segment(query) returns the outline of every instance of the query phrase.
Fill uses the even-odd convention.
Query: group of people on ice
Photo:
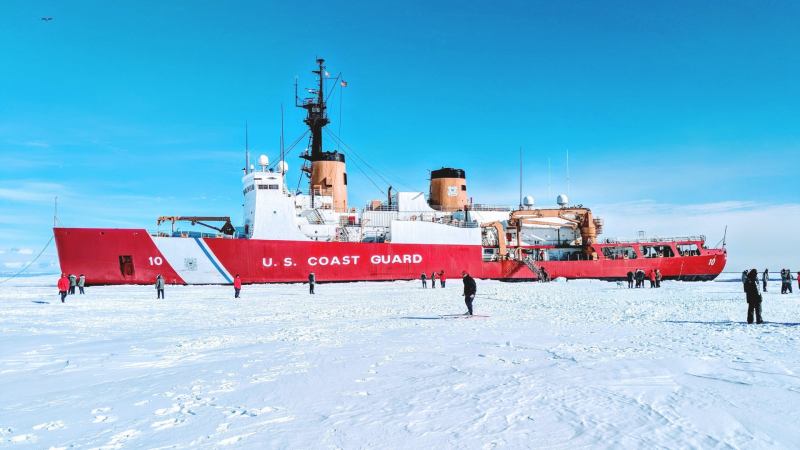
[[[742,274],[742,281],[748,307],[747,322],[751,325],[754,321],[758,324],[763,323],[761,306],[763,299],[762,290],[764,293],[768,292],[769,270],[765,269],[762,274],[761,283],[761,291],[759,287],[758,272],[755,268],[748,271],[746,269]],[[790,270],[786,269],[782,269],[780,273],[781,287],[781,294],[785,294],[792,293],[792,274]],[[800,291],[800,271],[797,275],[798,288]]]
[[[72,295],[76,293],[76,286],[78,289],[80,294],[85,294],[85,287],[86,279],[84,273],[77,276],[73,274],[69,274],[69,275],[62,273],[57,283],[57,287],[59,291],[61,302],[64,303],[67,295]]]
[[[662,275],[659,269],[650,269],[647,273],[641,269],[637,269],[634,271],[629,271],[626,276],[628,284],[628,288],[644,288],[645,283],[645,279],[648,279],[650,283],[650,288],[661,288]]]
[[[436,283],[437,279],[439,280],[442,288],[446,288],[446,280],[447,280],[444,269],[438,272],[434,272],[436,271],[431,272],[430,278],[431,284],[431,288],[436,288]],[[420,276],[421,281],[422,285],[422,288],[427,288],[427,281],[428,277],[424,271]]]

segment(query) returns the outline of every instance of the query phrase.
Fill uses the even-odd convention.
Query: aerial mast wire
[[[280,170],[282,177],[285,173],[284,167],[286,166],[285,161],[284,138],[284,110],[282,102],[281,105],[281,124],[280,147],[280,158],[281,164]]]
[[[523,181],[523,150],[521,145],[519,151],[519,209],[522,210],[522,201]]]
[[[246,149],[245,156],[245,175],[249,174],[249,168],[250,162],[249,157],[250,159],[249,152],[249,138],[248,121],[246,121],[245,128],[245,144]]]

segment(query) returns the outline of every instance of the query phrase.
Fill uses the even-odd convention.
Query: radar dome
[[[532,207],[534,204],[534,197],[532,196],[525,196],[523,199],[523,205],[527,207]]]
[[[287,163],[284,161],[280,161],[278,164],[278,171],[282,173],[284,173],[288,172],[289,167]]]
[[[557,198],[557,203],[558,205],[563,207],[568,205],[569,203],[569,199],[567,195],[565,194],[559,194]]]
[[[258,160],[258,164],[263,167],[267,166],[269,164],[269,160],[267,156],[263,154],[259,156]]]

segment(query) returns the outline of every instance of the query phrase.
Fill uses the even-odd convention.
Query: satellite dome
[[[523,205],[527,207],[532,207],[534,204],[534,197],[532,196],[525,196],[523,199]]]
[[[562,207],[567,206],[569,203],[569,199],[567,195],[565,194],[559,194],[557,198],[557,204]]]
[[[267,166],[268,164],[269,166],[269,160],[267,156],[263,154],[261,155],[260,155],[258,159],[258,164],[263,167],[262,168]]]
[[[289,168],[288,164],[284,161],[280,161],[278,164],[278,171],[282,173],[286,173],[287,172]]]

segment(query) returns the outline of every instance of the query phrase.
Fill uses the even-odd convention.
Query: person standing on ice
[[[650,287],[651,288],[655,288],[656,286],[656,275],[655,270],[652,270],[652,268],[649,275]]]
[[[431,285],[432,289],[435,289],[436,283],[436,274],[437,273],[433,272],[431,274],[430,280],[431,278]]]
[[[439,277],[441,288],[445,288],[445,286],[446,278],[444,270],[441,270],[439,273]]]
[[[787,290],[786,271],[785,269],[781,269],[780,275],[781,283],[781,294],[786,294]]]
[[[69,286],[69,281],[66,275],[62,273],[57,283],[57,286],[62,303],[64,303],[68,292]]]
[[[748,308],[747,320],[748,324],[753,324],[753,315],[755,312],[756,324],[762,324],[763,322],[761,314],[762,310],[761,308],[762,296],[758,289],[757,273],[756,269],[752,269],[747,273],[747,277],[744,286]]]
[[[85,286],[85,275],[81,273],[77,281],[77,284],[79,291],[80,294],[85,294],[84,288]]]
[[[662,275],[659,269],[657,269],[655,270],[656,282],[656,288],[660,288],[661,287]]]
[[[423,272],[420,277],[422,283],[422,287],[425,288],[427,288],[427,278],[425,273]]]
[[[312,272],[308,275],[309,289],[310,294],[314,294],[314,288],[316,281],[314,272]]]
[[[164,291],[165,283],[164,279],[161,274],[158,274],[155,283],[155,288],[157,291],[157,299],[164,299]]]
[[[626,276],[627,276],[628,289],[629,288],[633,288],[634,273],[632,271],[628,271]]]
[[[464,286],[463,294],[465,299],[465,303],[468,309],[467,313],[464,315],[473,315],[473,301],[476,294],[477,289],[475,280],[465,271],[462,271],[462,278]]]
[[[69,274],[68,278],[69,282],[69,293],[70,295],[75,294],[75,289],[77,281],[76,282],[77,278],[74,274]]]
[[[237,273],[233,282],[233,285],[235,293],[234,298],[239,298],[242,285],[241,279],[239,275]]]
[[[748,271],[746,270],[742,272],[742,278],[743,290],[745,287],[748,275]],[[746,290],[745,291],[746,293]]]
[[[763,292],[767,292],[767,288],[769,277],[769,272],[767,268],[765,268],[763,273],[762,282]]]

